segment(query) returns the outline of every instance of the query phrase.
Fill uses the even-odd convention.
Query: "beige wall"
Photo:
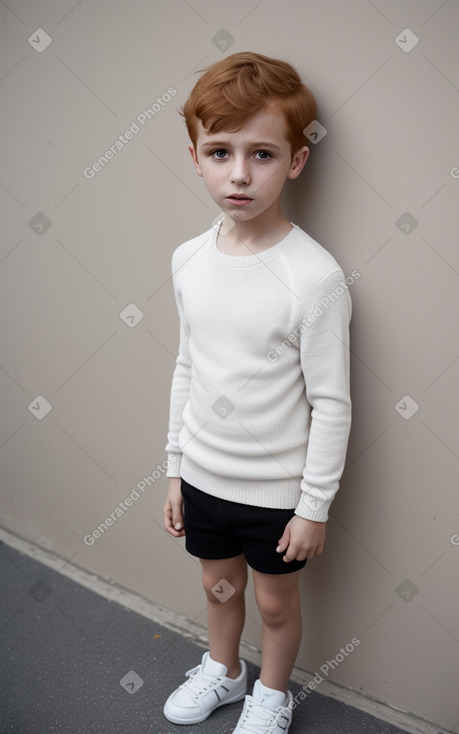
[[[178,323],[170,277],[171,253],[181,242],[206,230],[218,211],[191,165],[183,121],[176,112],[197,78],[192,71],[238,50],[252,50],[291,61],[316,94],[327,135],[313,147],[305,172],[285,192],[285,213],[331,251],[347,273],[361,273],[353,286],[352,369],[354,420],[343,484],[333,505],[324,556],[309,564],[303,575],[304,633],[298,664],[317,672],[356,636],[361,642],[329,675],[329,679],[459,732],[457,568],[459,557],[457,410],[457,318],[459,150],[457,146],[459,83],[457,37],[459,2],[435,0],[314,0],[213,2],[209,0],[76,3],[17,0],[0,6],[2,38],[0,94],[3,106],[0,203],[3,232],[0,256],[2,421],[0,431],[1,525],[76,564],[202,623],[205,619],[198,563],[162,531],[161,510],[167,483],[161,466],[154,482],[92,546],[83,541],[165,458],[170,386],[178,345]],[[171,86],[177,92],[91,180],[83,173]],[[260,645],[260,625],[251,589],[245,640]],[[133,302],[144,315],[140,322],[122,320],[120,313]],[[411,33],[402,34],[401,47],[394,40],[408,27],[420,40],[410,51]],[[417,228],[405,233],[400,219],[407,212]],[[46,31],[53,41],[46,49],[42,30]],[[45,417],[45,398],[53,407]]]

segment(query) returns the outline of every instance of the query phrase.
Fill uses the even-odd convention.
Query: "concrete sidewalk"
[[[232,704],[215,711],[209,719],[201,724],[184,727],[171,724],[163,717],[162,708],[167,696],[183,681],[184,672],[200,662],[204,650],[196,642],[91,590],[15,548],[0,541],[0,575],[2,594],[0,605],[0,644],[2,649],[0,680],[0,734],[161,734],[231,734],[240,714],[242,703]],[[332,698],[313,692],[295,710],[290,734],[402,734],[406,731]],[[259,671],[257,666],[249,662],[249,693]],[[290,688],[294,696],[302,687],[293,681]]]

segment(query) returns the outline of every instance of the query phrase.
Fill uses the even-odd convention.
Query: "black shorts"
[[[264,508],[234,502],[214,497],[192,486],[181,478],[181,489],[184,500],[184,518],[186,549],[192,555],[204,559],[227,559],[243,554],[250,567],[257,571],[272,574],[286,574],[302,569],[306,564],[306,560],[285,562],[282,559],[284,554],[275,552],[279,541],[289,520],[294,516],[294,510]]]

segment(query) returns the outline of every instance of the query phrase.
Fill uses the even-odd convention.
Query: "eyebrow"
[[[279,151],[282,150],[276,144],[270,141],[255,142],[250,141],[247,143],[247,147],[252,148],[271,148],[275,149]],[[204,143],[199,147],[204,148],[216,148],[220,147],[222,148],[231,147],[231,143],[227,141],[210,141]]]

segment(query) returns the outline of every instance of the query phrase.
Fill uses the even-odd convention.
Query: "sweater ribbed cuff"
[[[323,500],[313,496],[303,491],[299,502],[295,510],[295,514],[305,519],[318,522],[326,522],[328,519],[328,512],[331,504],[331,500]]]
[[[180,472],[182,453],[168,453],[168,467],[166,471],[166,477],[179,477],[181,476]]]

